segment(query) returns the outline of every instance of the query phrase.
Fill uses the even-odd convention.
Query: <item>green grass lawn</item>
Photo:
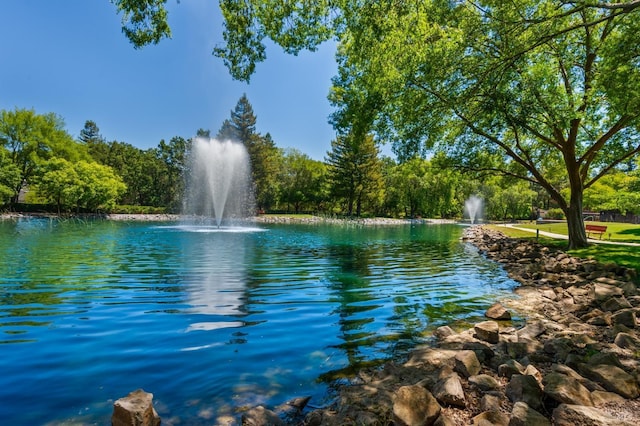
[[[602,236],[602,240],[607,240],[625,242],[640,242],[640,225],[622,223],[608,222],[592,222],[590,221],[585,224],[590,224],[607,226],[607,230]],[[533,229],[537,229],[544,231],[560,234],[567,235],[568,231],[567,230],[566,222],[560,222],[556,223],[543,223],[539,224],[535,223],[518,225],[519,227]],[[599,235],[592,234],[591,237],[598,239]]]
[[[593,244],[586,248],[568,251],[571,255],[582,258],[593,258],[602,263],[608,263],[612,262],[624,267],[633,268],[640,274],[640,247],[620,246],[606,244]],[[612,235],[612,241],[619,241],[640,242],[640,226],[620,223],[606,223],[592,222],[608,226],[607,235],[611,229]],[[529,240],[536,240],[535,234],[525,231],[505,227],[491,226],[495,229],[510,237]],[[538,226],[534,225],[518,225],[518,226],[561,234],[567,234],[566,224],[562,223],[557,223],[553,224],[545,224]],[[567,250],[567,241],[540,236],[538,242],[543,245],[564,250]],[[621,234],[624,238],[613,238]]]

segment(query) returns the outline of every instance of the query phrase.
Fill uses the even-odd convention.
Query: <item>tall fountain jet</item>
[[[482,217],[483,201],[480,197],[473,195],[465,201],[465,210],[470,220],[471,224],[473,224]]]
[[[241,143],[198,137],[193,140],[190,156],[189,169],[186,185],[186,194],[184,206],[184,213],[188,215],[215,219],[215,223],[219,228],[224,220],[240,219],[253,215],[253,200],[249,157],[246,148]]]

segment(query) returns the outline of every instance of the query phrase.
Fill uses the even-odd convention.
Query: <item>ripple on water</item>
[[[496,266],[459,241],[460,226],[395,226],[370,228],[331,226],[267,226],[232,229],[192,225],[97,222],[41,222],[35,224],[0,222],[0,288],[0,327],[3,361],[0,371],[0,400],[16,402],[0,406],[2,424],[37,424],[75,419],[83,423],[108,423],[112,400],[140,387],[153,393],[160,415],[204,423],[219,415],[236,415],[235,407],[254,404],[275,405],[301,394],[314,396],[315,405],[321,405],[329,382],[350,375],[358,368],[400,355],[425,338],[425,329],[479,315],[499,293],[511,290],[514,283]]]

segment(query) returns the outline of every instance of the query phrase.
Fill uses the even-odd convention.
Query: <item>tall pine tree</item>
[[[383,185],[381,169],[382,165],[378,157],[378,149],[372,136],[368,134],[362,138],[357,138],[352,134],[340,136],[332,142],[332,150],[328,152],[326,160],[329,171],[329,178],[332,195],[344,202],[346,215],[361,217],[364,209],[375,210],[380,202]]]
[[[253,108],[245,94],[242,95],[231,114],[230,119],[225,120],[218,133],[217,138],[221,140],[234,140],[243,144],[247,150],[250,158],[256,203],[259,210],[267,210],[275,204],[277,193],[277,174],[280,160],[282,155],[269,134],[263,136],[256,132],[256,126],[257,118],[254,113]]]

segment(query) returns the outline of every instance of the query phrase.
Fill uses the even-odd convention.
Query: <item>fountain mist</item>
[[[242,218],[253,215],[253,203],[249,157],[245,147],[239,143],[199,137],[194,139],[190,155],[190,167],[187,179],[187,185],[184,209],[184,214],[214,218],[218,228],[224,219]]]
[[[470,220],[471,224],[475,224],[476,220],[480,220],[482,216],[483,200],[479,197],[474,195],[470,197],[465,201],[465,210]]]

